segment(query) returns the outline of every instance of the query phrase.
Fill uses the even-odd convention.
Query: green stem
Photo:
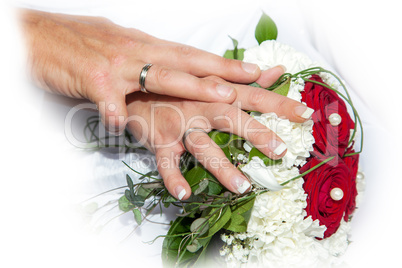
[[[333,156],[326,159],[319,164],[318,164],[299,175],[280,184],[283,186],[295,180],[304,176],[318,168],[323,165],[335,158],[335,156]]]
[[[122,161],[124,165],[126,165],[129,169],[138,174],[142,176],[143,177],[145,177],[156,180],[160,180],[157,178],[153,177],[146,174],[144,174],[136,170],[131,167],[124,161]]]

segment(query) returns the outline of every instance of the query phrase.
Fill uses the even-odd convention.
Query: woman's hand
[[[145,63],[153,63],[147,74],[145,86],[147,90],[154,93],[201,101],[212,102],[232,103],[236,98],[236,93],[231,85],[214,80],[200,79],[205,76],[214,75],[235,83],[249,83],[257,80],[261,73],[257,65],[227,59],[187,46],[158,39],[135,29],[130,29],[119,26],[104,18],[66,15],[29,10],[22,10],[21,15],[22,27],[26,36],[31,73],[38,85],[45,89],[75,98],[86,98],[97,104],[103,122],[108,130],[112,132],[121,132],[124,128],[127,116],[125,100],[126,95],[140,90],[139,75]]]
[[[303,122],[310,117],[312,111],[302,104],[272,92],[263,89],[240,85],[226,84],[236,87],[237,97],[233,104],[211,103],[187,100],[153,94],[134,93],[129,95],[127,100],[129,114],[128,127],[139,142],[155,153],[159,172],[163,178],[167,188],[172,195],[179,199],[187,199],[191,193],[191,188],[181,174],[179,167],[180,156],[185,152],[184,142],[188,151],[195,156],[202,165],[206,168],[229,190],[236,193],[243,193],[251,186],[246,177],[230,163],[221,149],[211,140],[207,134],[199,129],[191,132],[182,140],[184,133],[190,128],[200,128],[206,132],[215,129],[236,134],[248,140],[263,153],[273,159],[281,158],[286,152],[286,146],[277,135],[243,111],[239,107],[246,110],[257,110],[264,113],[269,112],[275,112],[280,116],[295,122]],[[224,84],[225,82],[217,78],[209,78]]]

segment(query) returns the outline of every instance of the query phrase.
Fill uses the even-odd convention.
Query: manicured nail
[[[221,97],[226,98],[228,97],[233,93],[234,89],[234,88],[227,85],[218,84],[216,88],[217,92]]]
[[[183,186],[177,186],[175,190],[175,192],[177,196],[178,199],[181,200],[182,200],[185,195],[186,195],[186,191]]]
[[[245,72],[252,74],[256,72],[259,68],[258,65],[250,63],[244,62],[242,62],[242,67]]]
[[[249,181],[244,177],[238,176],[239,177],[234,177],[231,182],[235,189],[241,194],[243,194],[247,190],[249,189],[251,185]]]
[[[277,155],[281,155],[287,148],[287,147],[283,142],[276,140],[272,140],[268,145],[272,152]]]
[[[282,68],[283,72],[286,73],[287,69],[284,65],[278,65],[274,67],[277,67]]]
[[[104,124],[106,130],[110,135],[119,136],[123,134],[125,129],[123,128],[118,127],[120,126],[109,126]]]
[[[304,105],[300,105],[295,108],[294,111],[296,115],[305,119],[309,119],[313,113],[314,111],[314,110]]]

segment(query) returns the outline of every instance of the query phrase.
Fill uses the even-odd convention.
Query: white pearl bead
[[[360,172],[358,172],[356,176],[356,179],[359,180],[359,181],[364,179],[364,173]]]
[[[330,124],[333,126],[337,126],[341,123],[342,119],[340,115],[336,113],[334,113],[330,115],[329,118]]]
[[[344,195],[343,191],[341,190],[343,189],[337,188],[333,188],[330,193],[331,198],[335,201],[338,201],[342,199]]]

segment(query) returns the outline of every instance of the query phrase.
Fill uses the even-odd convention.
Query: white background
[[[83,191],[81,185],[94,185],[93,192],[110,187],[108,183],[100,185],[92,180],[87,164],[66,139],[63,132],[64,120],[62,115],[70,106],[63,101],[46,97],[38,90],[30,85],[25,75],[22,40],[10,6],[19,5],[59,12],[105,16],[122,25],[137,28],[161,38],[182,42],[219,54],[232,45],[227,35],[238,39],[243,48],[255,45],[253,30],[263,10],[276,21],[279,31],[279,40],[289,44],[317,59],[322,58],[340,73],[354,91],[365,126],[365,146],[361,162],[366,173],[366,190],[364,202],[357,212],[352,225],[352,243],[343,259],[346,267],[386,266],[396,263],[400,249],[401,234],[400,230],[401,216],[400,197],[402,192],[400,129],[400,109],[401,38],[397,34],[402,24],[397,1],[279,1],[178,1],[67,1],[41,1],[2,3],[0,14],[2,39],[1,44],[1,135],[2,147],[0,199],[1,213],[0,229],[2,250],[0,259],[10,267],[21,267],[28,265],[39,265],[43,267],[108,267],[126,264],[133,266],[140,260],[152,262],[149,257],[137,252],[154,254],[138,241],[118,248],[102,236],[93,236],[84,231],[71,205]],[[63,112],[48,109],[55,106]],[[48,113],[56,114],[49,119]]]

